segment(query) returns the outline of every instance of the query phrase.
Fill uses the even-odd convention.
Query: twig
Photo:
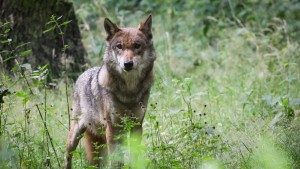
[[[60,25],[58,24],[57,20],[54,19],[56,27],[58,28],[59,32],[60,36],[61,34],[62,46],[63,46],[62,51],[63,51],[62,56],[64,57],[65,61],[65,76],[67,71],[67,64],[66,49],[67,49],[65,45],[64,34],[62,30]],[[68,126],[70,130],[71,117],[70,112],[69,102],[68,89],[67,76],[66,76],[65,77],[65,85],[66,97],[67,105],[68,121]]]

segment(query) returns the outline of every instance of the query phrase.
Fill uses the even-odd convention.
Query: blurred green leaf
[[[31,50],[27,50],[25,51],[24,51],[19,55],[23,57],[28,55],[33,51]]]
[[[42,32],[45,33],[49,32],[55,29],[56,28],[56,24],[55,26],[51,27],[44,31]]]
[[[59,27],[62,26],[66,25],[72,22],[72,20],[68,21],[66,21],[59,25]]]
[[[2,40],[1,42],[2,44],[9,43],[9,40]]]
[[[5,34],[10,32],[11,29],[6,29],[4,32]]]

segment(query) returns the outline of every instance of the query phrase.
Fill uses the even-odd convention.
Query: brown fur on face
[[[112,52],[109,56],[115,58],[104,58],[104,60],[115,61],[111,64],[118,67],[120,72],[127,71],[125,64],[129,62],[133,62],[133,69],[135,69],[139,66],[137,66],[141,60],[151,59],[152,58],[143,58],[144,54],[149,47],[153,50],[152,38],[152,34],[151,29],[148,29],[150,23],[144,22],[137,28],[120,28],[116,25],[112,23],[107,19],[105,23],[106,25],[106,30],[108,35],[107,38],[109,43],[109,47]],[[150,22],[152,19],[145,20]],[[155,55],[154,57],[153,59],[155,59]],[[149,55],[152,56],[154,55]]]
[[[145,49],[148,44],[147,43],[147,39],[145,35],[139,30],[137,29],[130,29],[126,28],[128,29],[121,29],[121,31],[117,32],[114,38],[110,43],[111,43],[111,47],[117,55],[127,58],[124,60],[133,60],[133,57],[138,56],[138,55],[141,56],[144,54]]]

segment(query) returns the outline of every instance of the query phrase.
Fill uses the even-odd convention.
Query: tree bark
[[[27,56],[18,58],[18,61],[22,63],[29,63],[33,69],[37,69],[38,66],[42,66],[48,64],[51,79],[56,78],[66,75],[72,78],[76,78],[79,72],[82,72],[84,68],[83,66],[86,62],[86,52],[81,41],[81,37],[73,7],[71,3],[60,0],[0,0],[0,21],[5,22],[10,22],[11,31],[9,33],[10,38],[14,47],[15,47],[24,43],[31,42],[22,49],[24,51],[30,49],[33,51]],[[63,45],[63,41],[58,29],[44,33],[42,32],[50,26],[45,24],[50,20],[51,15],[54,15],[58,17],[63,16],[58,22],[60,23],[71,20],[69,24],[61,27],[64,34],[64,43],[69,46],[64,55],[62,51]],[[10,60],[3,63],[6,70],[10,70],[14,65],[13,60]],[[8,48],[8,44],[0,44],[0,51]],[[2,59],[4,60],[11,56],[2,54]],[[66,74],[62,73],[66,70]]]

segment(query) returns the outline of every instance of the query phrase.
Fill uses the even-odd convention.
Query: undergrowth
[[[225,19],[211,16],[206,18],[210,28],[201,27],[201,34],[194,27],[191,31],[191,23],[198,18],[194,11],[190,14],[186,12],[172,16],[172,12],[179,12],[170,7],[168,16],[154,15],[153,33],[157,56],[155,68],[156,82],[152,89],[147,112],[143,125],[144,131],[142,145],[138,147],[134,146],[134,137],[130,137],[130,127],[137,125],[124,118],[126,129],[124,136],[127,140],[122,147],[126,153],[124,168],[273,168],[300,168],[299,144],[300,76],[299,40],[290,32],[293,28],[283,19],[275,17],[268,20],[266,24],[255,27],[253,23],[247,23],[247,17],[242,21],[232,14]],[[0,168],[61,168],[70,119],[69,112],[69,101],[72,97],[73,81],[65,79],[54,86],[47,81],[47,64],[33,69],[29,63],[18,63],[18,57],[29,57],[31,51],[27,43],[21,44],[8,37],[9,23],[0,22],[0,38],[2,44],[6,44],[6,48],[0,50],[1,61],[0,66]],[[106,10],[93,1],[94,4],[84,4],[77,6],[78,16],[83,28],[83,40],[88,52],[91,66],[99,65],[104,49],[104,33],[101,14],[108,15]],[[74,153],[73,168],[93,168],[87,164],[81,144]],[[135,15],[127,16],[126,10],[116,12],[112,14],[115,19],[126,25],[138,24]],[[67,22],[61,22],[60,17],[52,16],[44,33],[63,26],[67,26]],[[16,63],[9,76],[1,66],[9,59],[13,59]],[[92,19],[99,26],[90,28],[88,10],[99,11]],[[175,16],[181,21],[173,25]],[[144,15],[143,11],[135,11],[136,15],[140,14]],[[67,50],[66,43],[61,50]],[[187,16],[187,20],[180,19]],[[59,31],[62,38],[63,32]]]

